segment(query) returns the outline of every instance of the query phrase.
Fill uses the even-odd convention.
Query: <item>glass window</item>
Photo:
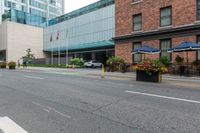
[[[140,2],[142,0],[133,0],[134,4],[136,2]]]
[[[197,0],[197,20],[200,20],[200,0]]]
[[[197,60],[200,60],[200,50],[198,51],[197,52]],[[197,36],[197,43],[200,44],[200,36]]]
[[[171,39],[164,39],[166,40],[161,40],[160,43],[161,54],[160,55],[161,57],[166,56],[170,61],[171,59],[171,54],[166,51],[171,48]]]
[[[138,15],[133,15],[133,31],[138,31],[142,30],[142,14],[136,14]]]
[[[141,62],[142,60],[142,55],[140,54],[134,54],[133,57],[133,62],[138,63],[136,62]],[[137,42],[139,43],[133,43],[133,50],[135,50],[141,47],[141,42]]]
[[[163,26],[168,26],[172,24],[172,7],[164,7],[166,8],[161,8],[160,11],[160,24],[161,28]]]

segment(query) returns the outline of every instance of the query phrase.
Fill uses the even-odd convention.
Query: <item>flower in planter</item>
[[[164,66],[166,65],[164,65],[158,60],[146,60],[144,61],[140,63],[139,62],[135,69],[139,71],[144,71],[148,74],[150,75],[154,72],[158,72],[163,74],[168,72],[168,69]]]

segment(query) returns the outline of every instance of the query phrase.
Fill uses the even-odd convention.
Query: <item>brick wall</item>
[[[115,4],[116,10],[115,14],[116,20],[116,36],[124,35],[129,34],[132,32],[132,16],[135,14],[142,13],[142,23],[143,21],[142,31],[149,31],[157,29],[161,28],[160,27],[160,8],[166,7],[168,6],[172,6],[172,26],[177,26],[191,24],[195,22],[196,20],[196,0],[142,0],[142,2],[136,4],[132,4],[132,0],[115,0]]]
[[[132,32],[132,16],[135,14],[142,13],[142,32],[150,31],[159,29],[163,29],[160,26],[160,8],[166,7],[168,6],[172,6],[172,23],[171,28],[185,25],[194,24],[196,21],[196,0],[141,0],[143,1],[136,4],[132,4],[132,0],[115,0],[115,4],[116,8],[115,18],[116,22],[115,21],[116,28],[115,33],[116,37],[123,35],[131,34]],[[131,63],[132,63],[132,56],[130,52],[132,49],[132,43],[128,42],[130,43],[116,43],[115,51],[116,55],[117,56],[122,58],[126,60],[126,62]],[[185,41],[197,42],[196,41],[196,36],[191,36],[187,37],[177,37],[171,38],[172,40],[172,46],[175,46]],[[148,44],[148,45],[156,48],[160,48],[160,41],[158,40],[149,40],[147,41],[142,41],[142,44]],[[190,52],[189,55],[190,61],[194,61],[196,58],[196,52]],[[148,55],[147,58],[155,59],[161,57],[158,55]],[[174,61],[177,55],[176,53],[172,55],[172,60]],[[186,58],[186,54],[184,53],[179,53],[182,57]]]

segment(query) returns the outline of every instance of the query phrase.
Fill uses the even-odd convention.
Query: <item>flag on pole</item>
[[[50,38],[50,42],[52,42],[53,41],[52,34],[51,34]]]
[[[56,40],[59,40],[59,30],[57,34]]]

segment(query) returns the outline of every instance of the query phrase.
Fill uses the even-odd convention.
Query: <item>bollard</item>
[[[102,64],[102,71],[101,78],[104,79],[105,75],[105,69],[104,71],[105,67],[104,69],[104,64]]]

